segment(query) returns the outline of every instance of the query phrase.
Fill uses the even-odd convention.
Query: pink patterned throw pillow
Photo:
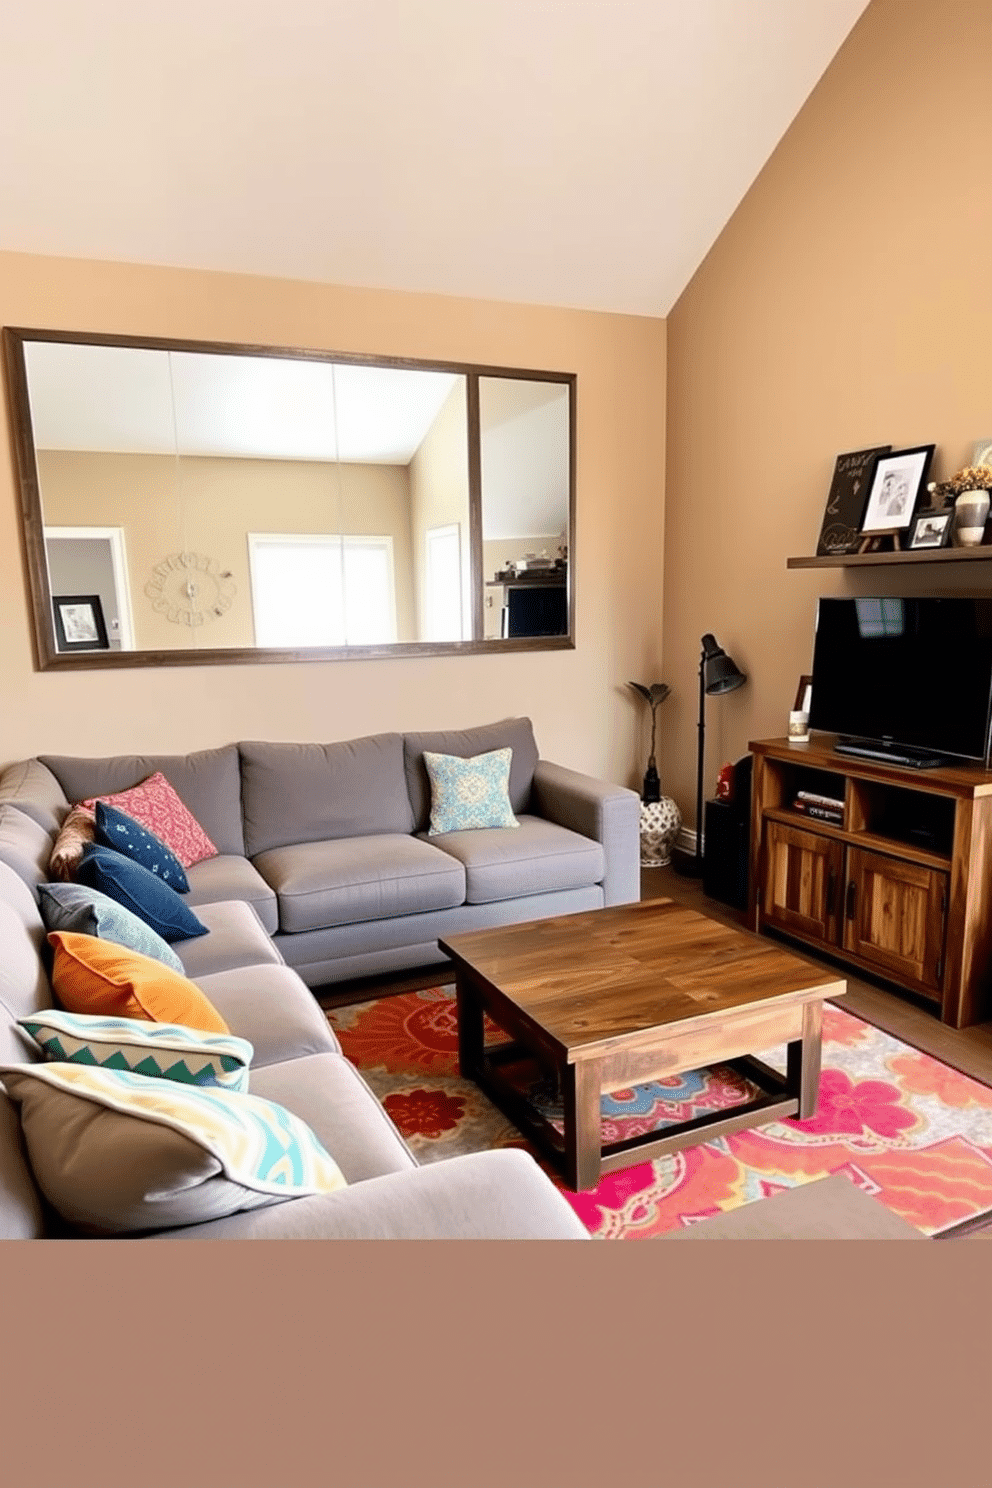
[[[139,784],[125,791],[88,799],[78,804],[93,810],[98,799],[119,809],[153,833],[169,847],[185,868],[217,854],[217,849],[161,772],[156,772]]]

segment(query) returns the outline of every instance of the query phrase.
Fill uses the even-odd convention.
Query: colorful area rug
[[[806,1121],[777,1121],[610,1174],[593,1190],[575,1195],[551,1174],[592,1235],[598,1238],[648,1238],[827,1175],[841,1173],[929,1236],[992,1210],[992,1090],[840,1009],[826,1005],[820,1098],[816,1116]],[[532,1150],[524,1137],[473,1084],[458,1074],[456,1005],[451,988],[434,988],[333,1010],[327,1014],[344,1050],[373,1088],[421,1163],[493,1147],[516,1146]],[[747,1100],[752,1090],[730,1066],[717,1066],[611,1094],[602,1102],[603,1140],[614,1141]],[[765,1062],[784,1071],[785,1048],[760,1052]],[[552,1092],[545,1088],[546,1115],[556,1118]]]

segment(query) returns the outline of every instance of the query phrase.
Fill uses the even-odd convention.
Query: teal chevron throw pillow
[[[101,891],[84,884],[56,882],[38,884],[40,910],[47,929],[87,934],[110,941],[158,960],[180,974],[185,975],[183,963],[165,940],[148,924],[136,914]]]
[[[18,1023],[51,1061],[130,1071],[151,1078],[167,1079],[196,1086],[217,1086],[241,1092],[248,1090],[250,1064],[254,1051],[250,1042],[234,1035],[212,1034],[173,1024],[162,1024],[120,1017],[72,1013],[57,1009],[19,1017]]]
[[[341,1170],[306,1124],[284,1107],[249,1094],[215,1088],[203,1089],[125,1071],[63,1063],[0,1066],[0,1082],[19,1109],[22,1135],[35,1180],[50,1204],[67,1222],[86,1234],[113,1236],[195,1224],[298,1197],[332,1192],[347,1185]]]
[[[466,758],[424,751],[423,757],[431,785],[431,810],[429,835],[465,830],[491,828],[517,828],[519,824],[512,810],[508,791],[512,749],[508,747]]]

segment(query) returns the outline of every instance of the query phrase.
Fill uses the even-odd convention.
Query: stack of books
[[[805,790],[797,790],[792,803],[792,809],[801,814],[840,826],[843,826],[844,801],[838,798]]]

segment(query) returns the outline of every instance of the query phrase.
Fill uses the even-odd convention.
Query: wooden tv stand
[[[753,766],[749,915],[756,930],[771,929],[935,1002],[945,1023],[960,1028],[992,1017],[992,772],[968,766],[914,769],[835,752],[835,735],[813,733],[807,744],[791,744],[783,738],[750,742]],[[800,813],[795,803],[800,790],[843,801],[839,823]]]

